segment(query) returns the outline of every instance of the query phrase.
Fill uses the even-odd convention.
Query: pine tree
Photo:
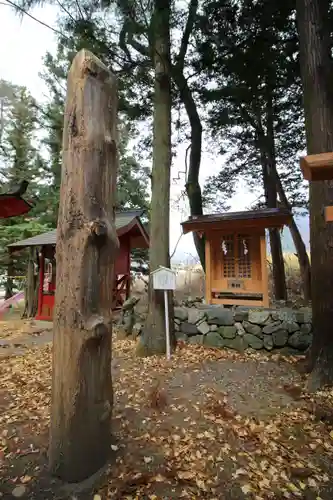
[[[125,113],[129,119],[139,120],[143,118],[152,126],[152,121],[154,78],[152,50],[152,43],[151,2],[130,2],[123,0],[115,4],[109,0],[98,2],[87,1],[80,3],[80,15],[78,15],[77,2],[73,0],[68,0],[61,4],[61,20],[59,27],[65,35],[60,38],[61,43],[75,52],[86,46],[112,69],[115,74],[120,75],[119,95],[120,99],[119,110]],[[180,38],[180,42],[171,46],[171,89],[174,103],[178,103],[178,109],[185,109],[190,130],[186,137],[190,144],[190,151],[187,178],[185,182],[185,189],[189,202],[191,215],[202,215],[203,211],[201,188],[199,183],[202,143],[202,126],[198,103],[195,97],[195,85],[189,73],[190,67],[187,60],[193,44],[193,35],[198,13],[198,0],[191,0],[188,5],[170,4],[170,33],[174,34],[174,39]],[[203,269],[205,266],[204,239],[193,236]],[[28,9],[37,4],[48,3],[35,0],[21,0],[20,5]],[[153,140],[150,133],[144,142],[151,146]],[[180,120],[175,120],[178,128]]]
[[[44,62],[44,69],[42,76],[49,89],[51,100],[41,111],[41,125],[47,132],[43,142],[47,148],[49,156],[48,167],[48,185],[45,192],[45,197],[50,196],[51,200],[52,210],[52,223],[55,227],[57,219],[56,215],[59,193],[61,166],[63,122],[63,114],[66,84],[66,77],[68,70],[76,51],[68,48],[60,41],[58,45],[58,50],[56,56],[47,53]],[[149,209],[149,186],[150,182],[149,177],[150,173],[147,167],[140,164],[129,150],[129,142],[135,135],[135,129],[125,114],[120,114],[119,133],[119,166],[117,184],[117,210],[135,208]],[[86,49],[93,50],[94,46],[93,39],[90,45],[86,45]],[[94,54],[101,59],[103,55],[97,52],[97,46]],[[79,39],[77,45],[78,50],[81,44]],[[45,198],[45,204],[50,202]]]
[[[1,173],[3,178],[2,188],[8,190],[18,185],[23,179],[29,181],[29,186],[25,198],[34,197],[38,192],[38,184],[41,173],[42,161],[38,153],[36,132],[37,126],[37,119],[36,102],[25,88],[11,87],[7,84],[8,88],[12,88],[12,94],[7,108],[5,124],[2,137],[2,169]],[[7,270],[6,287],[6,297],[8,298],[13,292],[14,283],[12,277],[25,275],[27,259],[23,258],[10,257],[7,250],[8,244],[23,238],[31,236],[46,230],[45,226],[41,223],[38,217],[38,205],[25,217],[17,217],[1,220],[0,251],[0,275],[4,276]]]
[[[247,182],[250,188],[261,184],[264,198],[263,204],[271,208],[278,207],[278,195],[283,205],[289,197],[288,206],[298,207],[303,204],[304,195],[300,195],[301,177],[296,161],[296,156],[304,141],[301,101],[300,77],[297,62],[297,38],[288,2],[282,5],[261,0],[255,4],[243,1],[236,4],[228,0],[208,1],[204,5],[198,37],[198,52],[200,56],[194,63],[194,67],[205,70],[206,77],[203,81],[200,90],[209,112],[208,122],[214,137],[220,144],[222,149],[229,152],[225,167],[217,177],[209,179],[205,189],[205,197],[208,202],[221,197],[223,203],[232,192],[239,179]],[[281,241],[278,230],[270,230],[270,238],[276,299],[286,299],[286,289]],[[291,228],[303,273],[305,298],[310,299],[309,278],[309,263],[305,248],[294,220]]]
[[[331,88],[333,73],[331,31],[328,0],[297,0],[297,19],[300,47],[300,58],[304,97],[305,122],[308,154],[315,154],[333,151],[333,102]],[[333,298],[332,294],[333,270],[332,266],[333,252],[333,224],[325,222],[324,207],[332,204],[333,194],[332,180],[328,182],[310,182],[310,241],[311,249],[312,283],[313,341],[311,353],[311,367],[313,371],[310,380],[310,388],[317,389],[320,385],[333,384],[333,346],[331,328],[333,317]]]
[[[171,91],[170,26],[170,0],[155,0],[151,20],[151,43],[150,48],[152,56],[155,75],[153,138],[152,194],[151,203],[149,264],[151,273],[161,265],[165,267],[170,267],[169,242],[169,216],[170,194],[171,148]],[[166,344],[164,297],[160,290],[154,290],[150,279],[149,291],[148,314],[145,327],[138,348],[138,354],[143,355],[165,354]],[[173,328],[173,298],[169,293],[170,313],[168,319],[172,342],[175,343]]]

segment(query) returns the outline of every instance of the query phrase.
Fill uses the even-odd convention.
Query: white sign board
[[[156,290],[176,290],[176,276],[175,272],[168,268],[161,266],[151,273],[153,280],[153,288]]]
[[[153,288],[156,290],[164,290],[165,317],[166,339],[166,356],[169,361],[171,354],[170,341],[169,322],[168,299],[168,290],[175,290],[176,286],[176,276],[175,272],[168,268],[161,266],[151,273],[153,281]]]

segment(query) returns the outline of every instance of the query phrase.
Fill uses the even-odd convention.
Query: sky
[[[14,84],[26,86],[39,102],[47,99],[47,90],[39,75],[43,68],[43,58],[47,51],[53,53],[56,49],[55,35],[53,31],[25,15],[22,20],[10,6],[2,4],[7,0],[0,1],[1,28],[0,33],[0,78],[9,81]],[[183,188],[185,181],[183,173],[185,162],[186,143],[178,147],[176,158],[172,166],[172,179],[180,177],[179,181],[171,183],[170,238],[170,255],[174,254],[174,260],[192,262],[197,259],[192,234],[184,235],[180,238],[181,232],[180,223],[188,217],[189,213],[188,207],[185,201],[180,205],[176,203]],[[259,193],[251,192],[244,186],[240,185],[237,192],[231,201],[231,211],[247,210],[257,197]],[[203,153],[201,168],[200,181],[202,186],[207,177],[219,171],[224,158],[212,158],[209,154]],[[34,17],[52,27],[56,28],[57,8],[50,6],[46,6],[42,8],[36,8],[31,12]],[[298,221],[301,232],[308,247],[308,220],[305,218]],[[283,241],[285,251],[293,251],[291,240],[287,230],[285,230]]]

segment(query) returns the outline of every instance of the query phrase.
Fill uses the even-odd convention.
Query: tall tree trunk
[[[267,85],[267,101],[266,124],[267,131],[266,140],[267,149],[266,154],[267,161],[266,166],[266,181],[267,185],[265,188],[267,204],[269,208],[277,208],[277,192],[275,179],[276,163],[275,146],[274,123],[273,98],[270,85],[268,80]],[[281,238],[279,229],[274,228],[269,230],[271,252],[272,256],[273,278],[275,299],[287,301],[287,292],[285,270]]]
[[[169,246],[169,223],[170,189],[171,145],[171,96],[170,73],[170,0],[155,0],[152,22],[154,44],[153,49],[153,59],[155,74],[154,110],[153,143],[152,193],[151,202],[150,237],[150,250],[149,254],[150,272],[155,271],[160,265],[170,267]],[[162,354],[166,352],[166,336],[164,298],[163,292],[159,290],[154,291],[150,278],[149,291],[149,306],[146,324],[140,339],[137,350],[138,355],[147,355]],[[171,343],[174,347],[175,341],[173,323],[173,300],[172,293],[169,293],[169,327],[171,335]]]
[[[272,262],[272,275],[274,295],[276,300],[286,300],[287,297],[286,286],[285,272],[283,256],[281,240],[279,230],[274,228],[269,230],[269,235],[271,252]],[[266,155],[262,154],[262,164],[265,198],[267,207],[272,208],[276,208],[277,204],[276,192],[276,188],[274,189],[275,184],[267,164],[267,159]]]
[[[201,160],[202,138],[202,126],[195,101],[187,80],[184,75],[185,60],[190,38],[197,18],[198,0],[190,0],[188,7],[188,14],[180,45],[179,52],[175,58],[177,62],[171,66],[171,57],[168,62],[164,61],[169,66],[168,75],[172,77],[175,84],[180,94],[180,98],[185,107],[189,119],[191,130],[191,148],[188,173],[186,181],[186,192],[189,202],[191,215],[203,215],[203,209],[201,188],[199,182],[199,175]],[[193,233],[194,242],[199,256],[202,267],[205,269],[205,237],[201,238],[195,233]],[[139,52],[142,56],[147,57],[150,52],[155,53],[154,47],[149,47],[149,50],[131,37],[130,43],[133,48]],[[153,65],[156,71],[156,61],[153,61]],[[159,32],[157,38],[163,38]],[[122,48],[127,52],[126,45]],[[105,6],[111,3],[106,1]],[[166,8],[170,10],[170,5]],[[160,43],[156,39],[156,43]],[[169,39],[171,34],[168,34]]]
[[[282,245],[279,229],[273,228],[269,230],[270,248],[271,248],[272,264],[272,270],[274,290],[274,296],[276,300],[286,301],[287,299],[286,279]],[[270,205],[268,205],[271,209]]]
[[[275,299],[286,301],[287,299],[287,294],[285,270],[283,253],[280,232],[278,228],[271,228],[269,232],[270,245],[272,261],[272,271],[274,294]],[[277,204],[276,189],[272,186],[273,182],[271,172],[268,172],[267,179],[267,206],[270,208],[276,208]]]
[[[80,481],[94,473],[106,463],[109,454],[111,441],[110,423],[113,401],[111,374],[111,351],[112,317],[111,308],[115,259],[119,244],[115,226],[115,192],[118,160],[117,155],[117,92],[115,79],[108,69],[90,52],[82,49],[74,59],[69,73],[63,139],[63,158],[56,251],[56,298],[54,327],[51,421],[49,455],[50,469],[56,475],[69,482]]]
[[[201,122],[197,108],[192,92],[184,75],[185,60],[190,37],[192,33],[197,18],[198,0],[191,0],[188,7],[188,15],[180,46],[179,52],[176,58],[176,63],[172,68],[172,73],[173,79],[179,91],[181,100],[185,107],[191,129],[191,144],[188,174],[186,182],[186,191],[190,207],[190,214],[193,216],[199,216],[203,214],[203,209],[201,188],[199,182],[199,176],[201,160],[202,144],[202,127]],[[196,248],[202,266],[205,271],[205,238],[200,238],[194,231],[193,237]]]
[[[289,229],[293,240],[296,251],[299,264],[301,277],[302,281],[304,301],[308,303],[311,299],[311,269],[310,260],[303,240],[300,232],[293,216],[291,221],[289,225]],[[286,209],[287,207],[291,212],[291,208],[284,190],[281,180],[277,171],[275,170],[277,192],[279,196],[281,202]]]
[[[199,176],[201,160],[202,142],[202,127],[201,122],[196,105],[184,74],[175,66],[173,73],[174,80],[180,93],[180,97],[185,107],[189,119],[191,130],[191,144],[188,174],[186,184],[186,191],[189,202],[191,216],[198,216],[203,215],[202,193],[199,181]],[[205,239],[199,237],[194,231],[193,237],[196,248],[202,266],[205,271]]]
[[[313,154],[333,151],[333,96],[332,92],[333,74],[331,52],[330,32],[328,24],[329,0],[297,0],[297,20],[299,35],[301,72],[303,85],[306,132],[308,154]],[[333,312],[333,296],[332,292],[333,278],[333,224],[325,222],[324,207],[333,203],[333,181],[328,182],[310,182],[310,231],[312,282],[313,340],[311,353],[313,368],[310,385],[314,389],[325,383],[333,384],[333,341],[332,334]]]

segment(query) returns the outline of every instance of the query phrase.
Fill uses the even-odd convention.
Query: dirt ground
[[[114,341],[112,367],[115,398],[112,421],[113,441],[108,469],[93,486],[89,482],[76,486],[64,485],[47,474],[47,453],[51,380],[51,332],[42,325],[19,325],[24,333],[11,335],[8,327],[0,323],[1,350],[8,354],[0,358],[0,494],[5,499],[17,497],[30,500],[67,499],[167,499],[180,498],[203,499],[274,499],[291,498],[332,500],[333,496],[333,429],[332,425],[333,391],[323,391],[314,395],[303,392],[304,378],[296,369],[296,359],[253,353],[242,355],[228,351],[209,350],[199,346],[179,346],[170,361],[155,357],[140,360],[134,356],[134,341]]]

